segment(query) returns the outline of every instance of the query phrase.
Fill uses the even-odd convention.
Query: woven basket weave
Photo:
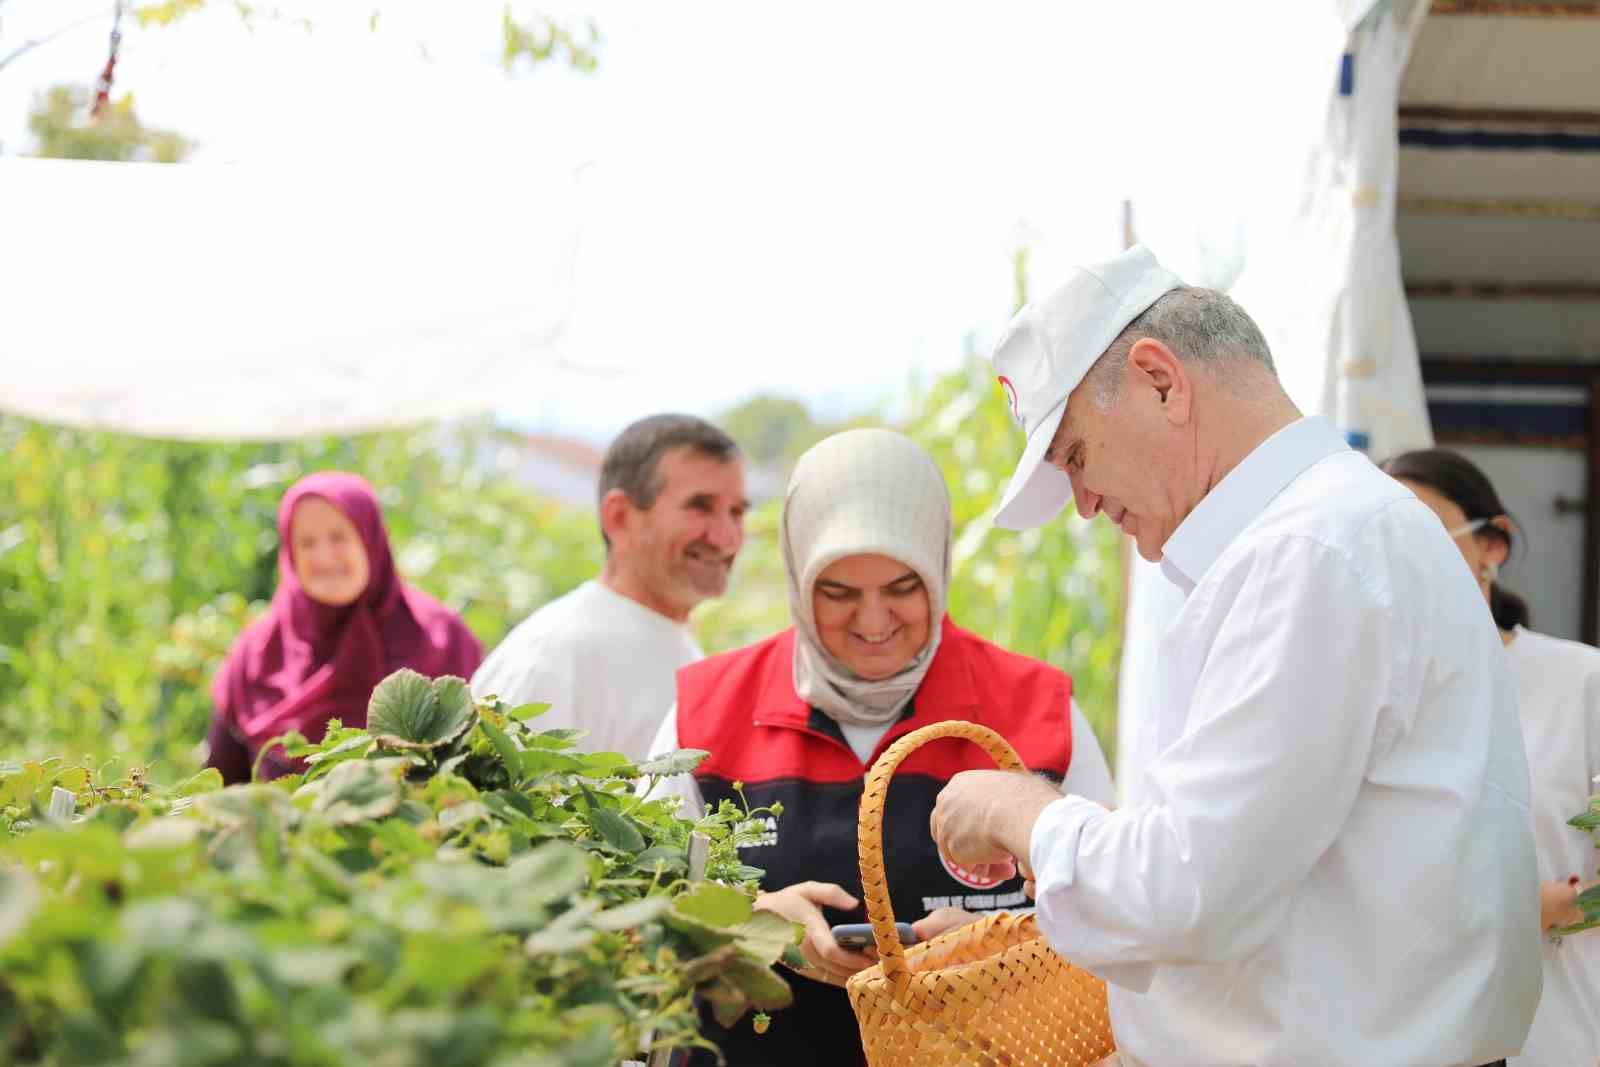
[[[847,986],[870,1067],[1088,1067],[1114,1052],[1104,983],[1067,962],[1050,949],[1031,915],[993,914],[906,950],[898,938],[885,877],[882,832],[884,806],[890,780],[902,760],[923,744],[942,737],[964,738],[982,746],[1004,769],[1025,770],[1013,748],[994,731],[974,723],[957,721],[933,724],[910,733],[890,747],[869,772],[859,811],[859,859],[866,909],[874,930],[880,963],[853,976]]]

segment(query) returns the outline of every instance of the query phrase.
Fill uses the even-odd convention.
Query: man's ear
[[[630,530],[630,519],[635,509],[624,491],[619,488],[613,488],[607,492],[600,502],[599,511],[601,527],[612,548],[626,547]]]
[[[1191,415],[1193,400],[1193,382],[1183,361],[1164,343],[1153,338],[1142,338],[1130,348],[1128,359],[1130,368],[1135,374],[1136,384],[1153,392],[1169,425],[1186,425]]]

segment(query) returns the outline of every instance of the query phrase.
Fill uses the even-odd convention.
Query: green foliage
[[[89,122],[93,94],[88,88],[58,84],[37,96],[27,122],[36,142],[35,155],[42,157],[126,162],[139,161],[174,163],[184,159],[194,147],[193,143],[176,132],[144,126],[135,113],[134,99],[131,93],[114,99],[98,122]]]
[[[168,782],[193,773],[210,710],[208,682],[235,635],[276,586],[276,505],[287,485],[306,472],[336,467],[360,472],[379,488],[402,575],[457,610],[488,649],[532,610],[599,572],[602,554],[592,513],[551,503],[496,475],[487,458],[493,434],[421,430],[279,444],[192,444],[63,429],[0,416],[0,538],[0,758],[60,751],[89,766],[152,766],[151,776]],[[1064,517],[1037,531],[1017,534],[992,529],[987,518],[1022,446],[999,391],[980,362],[937,380],[913,401],[905,428],[935,455],[951,488],[957,529],[952,611],[957,622],[1016,651],[1046,659],[1073,674],[1078,698],[1111,755],[1122,596],[1115,531]],[[705,648],[723,651],[767,636],[788,624],[787,598],[777,543],[778,505],[772,502],[748,517],[747,540],[729,595],[698,610],[695,623]],[[524,755],[529,774],[558,759],[540,751]]]
[[[1564,936],[1600,927],[1600,885],[1588,888],[1579,894],[1576,901],[1584,916],[1584,920],[1580,923],[1555,930],[1556,936]],[[1591,797],[1588,809],[1568,820],[1570,826],[1591,834],[1600,848],[1600,795]]]
[[[539,14],[519,21],[508,4],[502,11],[501,32],[503,45],[502,62],[507,71],[513,70],[522,59],[532,64],[543,63],[558,55],[564,56],[571,69],[587,73],[597,69],[600,35],[596,22],[591,19],[582,23],[581,28],[574,24],[564,24],[551,16]]]
[[[586,73],[596,71],[601,38],[597,23],[592,19],[568,22],[540,12],[519,18],[507,4],[501,11],[500,29],[503,65],[508,72],[525,60],[529,65],[539,65],[554,59],[563,59],[571,69]],[[229,6],[247,28],[262,20],[296,25],[311,33],[316,24],[309,18],[288,16],[276,8],[244,0],[159,0],[135,6],[132,12],[141,27],[165,27],[214,6]],[[382,8],[373,4],[368,10],[367,23],[370,32],[379,32]]]
[[[764,393],[752,396],[717,416],[716,423],[738,442],[748,459],[755,465],[787,471],[804,451],[831,431],[832,427],[817,421],[804,403],[792,397]]]
[[[0,756],[61,752],[89,765],[151,766],[153,776],[167,782],[194,772],[210,712],[209,681],[238,631],[271,595],[276,583],[276,508],[285,488],[304,473],[333,467],[358,471],[378,486],[402,575],[456,609],[488,648],[533,609],[597,573],[602,553],[591,514],[563,509],[493,475],[478,453],[486,434],[414,431],[280,444],[193,444],[56,428],[13,417],[0,419],[0,571]]]
[[[1116,674],[1120,656],[1122,596],[1118,533],[1105,523],[1089,524],[1067,514],[1036,530],[1015,533],[994,528],[990,518],[1024,445],[986,362],[972,358],[964,368],[939,378],[910,404],[911,414],[901,428],[929,450],[943,471],[951,492],[955,527],[954,575],[949,600],[951,615],[958,624],[1006,648],[1050,662],[1073,675],[1076,695],[1110,760],[1115,758]],[[695,624],[708,651],[732,648],[765,637],[788,624],[787,595],[778,543],[779,503],[771,502],[746,518],[746,541],[730,595],[699,608]]]
[[[602,754],[576,753],[565,731],[540,732],[496,703],[467,704],[462,728],[437,729],[438,716],[403,715],[414,734],[387,737],[334,725],[319,745],[285,739],[307,771],[279,782],[222,788],[214,771],[168,790],[134,777],[102,783],[89,768],[48,761],[0,767],[0,1060],[23,1063],[331,1065],[352,1062],[410,1065],[608,1065],[641,1049],[701,1044],[692,997],[699,991],[730,1025],[749,1010],[780,1010],[792,995],[771,968],[798,941],[797,925],[751,909],[753,871],[737,860],[742,825],[756,815],[729,804],[692,824],[635,786],[651,776],[616,756],[603,774],[563,768],[523,781],[514,754],[545,749],[585,766]],[[429,683],[396,674],[376,690],[373,703],[409,711],[458,708],[460,679]],[[707,883],[684,878],[691,833],[708,838]]]

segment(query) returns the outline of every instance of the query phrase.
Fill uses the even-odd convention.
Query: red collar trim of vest
[[[914,699],[916,720],[977,719],[980,707],[966,645],[972,639],[970,634],[955,626],[946,615],[941,624],[941,640],[933,661]],[[794,691],[793,673],[795,632],[792,626],[777,638],[776,647],[752,713],[753,724],[791,726],[805,728],[809,722],[810,708]]]

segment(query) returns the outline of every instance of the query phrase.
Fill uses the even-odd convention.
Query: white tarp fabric
[[[293,170],[241,165],[163,165],[0,158],[0,410],[65,424],[184,439],[258,439],[370,429],[480,412],[557,360],[557,346],[572,303],[572,266],[582,214],[581,189],[569,174],[427,168]]]
[[[1347,0],[1305,20],[1303,33],[1270,42],[1293,57],[1297,84],[1275,83],[1271,91],[1307,101],[1317,110],[1262,134],[1271,152],[1252,162],[1254,176],[1240,218],[1196,220],[1197,232],[1168,234],[1171,256],[1159,238],[1153,242],[1164,259],[1178,263],[1192,283],[1225,286],[1262,326],[1286,388],[1304,412],[1330,415],[1351,440],[1376,457],[1431,443],[1415,339],[1402,283],[1394,223],[1398,180],[1397,108],[1401,75],[1427,9],[1426,0]],[[1138,803],[1142,770],[1156,754],[1146,732],[1154,717],[1153,667],[1160,639],[1182,600],[1157,567],[1136,558],[1131,570],[1119,698],[1117,778],[1121,803]]]

